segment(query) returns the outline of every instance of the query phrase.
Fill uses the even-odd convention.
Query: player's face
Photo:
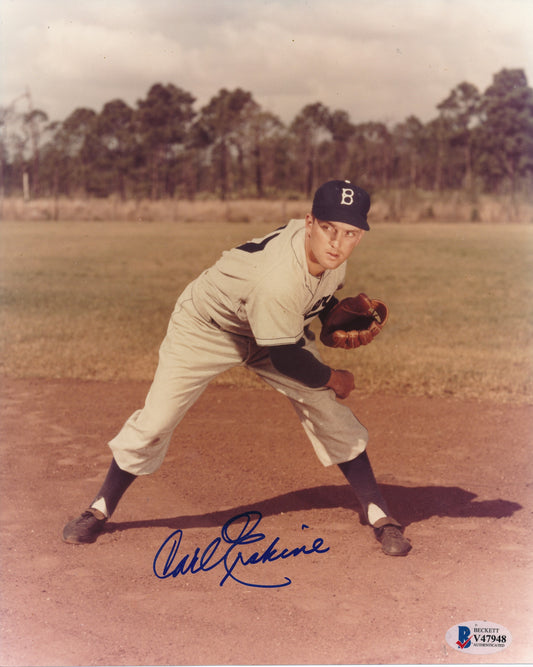
[[[326,270],[335,269],[348,259],[353,250],[360,243],[365,231],[345,223],[319,220],[309,214],[306,217],[306,253],[309,271],[314,276],[320,275]]]

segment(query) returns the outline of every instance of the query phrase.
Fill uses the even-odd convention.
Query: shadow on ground
[[[255,511],[260,512],[262,516],[270,516],[285,513],[338,507],[352,509],[360,514],[359,507],[351,488],[346,485],[327,485],[298,490],[260,501],[216,512],[193,515],[183,515],[165,518],[115,523],[109,521],[105,532],[114,532],[147,527],[166,527],[174,529],[184,529],[220,526],[233,517],[245,512]],[[474,517],[500,518],[509,517],[522,508],[520,504],[505,499],[477,500],[476,494],[455,486],[449,487],[439,486],[408,487],[384,484],[380,486],[385,497],[390,506],[398,509],[395,513],[396,518],[405,526],[428,519],[434,516],[463,518]]]

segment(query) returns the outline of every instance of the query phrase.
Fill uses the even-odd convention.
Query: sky
[[[222,89],[244,88],[264,108],[288,124],[305,105],[320,102],[330,109],[347,111],[352,122],[378,121],[393,125],[414,114],[424,123],[438,115],[437,106],[459,84],[466,80],[483,92],[492,82],[493,75],[505,68],[525,69],[529,84],[533,86],[533,0],[0,0],[0,106],[15,105],[16,110],[42,109],[51,120],[63,120],[78,107],[87,107],[99,112],[105,103],[117,98],[134,107],[154,83],[173,84],[195,96],[197,111]]]

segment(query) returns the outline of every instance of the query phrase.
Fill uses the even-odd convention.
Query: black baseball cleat
[[[376,537],[381,543],[382,550],[386,555],[393,556],[406,556],[412,548],[410,541],[404,537],[401,530],[397,526],[388,524],[374,530]]]
[[[63,530],[63,540],[68,543],[75,544],[85,544],[95,542],[98,536],[103,530],[107,519],[102,513],[95,509],[90,508],[77,517],[66,524]]]

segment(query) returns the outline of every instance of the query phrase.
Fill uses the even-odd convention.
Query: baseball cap
[[[346,223],[364,230],[370,230],[367,220],[367,215],[370,208],[370,195],[360,187],[353,185],[347,180],[333,180],[325,183],[316,190],[313,201],[312,210],[312,215],[321,220]]]

